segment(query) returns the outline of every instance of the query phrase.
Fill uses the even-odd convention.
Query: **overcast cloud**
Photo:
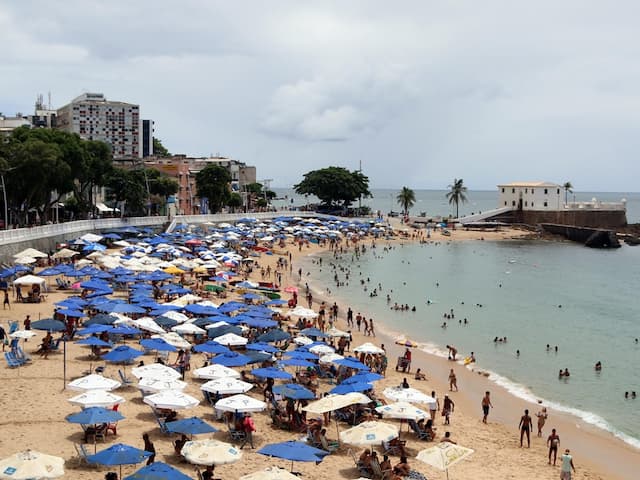
[[[640,127],[640,3],[633,1],[512,1],[274,1],[102,1],[66,0],[62,2],[20,0],[0,3],[0,79],[0,109],[4,114],[31,113],[36,94],[51,92],[54,108],[87,91],[102,92],[109,98],[140,104],[143,117],[156,121],[156,134],[172,152],[197,156],[219,153],[257,166],[259,179],[274,178],[274,186],[292,186],[307,171],[335,164],[356,170],[360,159],[373,187],[443,188],[460,176],[471,189],[493,189],[497,183],[519,180],[571,181],[579,191],[638,191]]]

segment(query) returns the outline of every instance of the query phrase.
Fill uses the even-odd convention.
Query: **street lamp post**
[[[8,214],[7,199],[5,182],[4,175],[5,172],[1,172],[0,175],[1,182],[3,191],[4,209],[4,229],[7,230],[8,228]]]

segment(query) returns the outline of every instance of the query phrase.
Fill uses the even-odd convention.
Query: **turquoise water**
[[[416,202],[410,213],[416,216],[421,212],[425,212],[430,216],[442,216],[455,215],[455,207],[448,204],[445,190],[414,190]],[[629,223],[640,223],[640,193],[628,192],[577,192],[568,196],[568,201],[589,201],[595,198],[604,202],[619,202],[624,198],[627,202],[627,219]],[[460,205],[459,210],[461,216],[474,212],[485,211],[497,208],[498,194],[497,189],[493,191],[471,191],[467,192],[468,202]],[[396,199],[399,190],[389,189],[372,189],[373,198],[363,199],[362,204],[370,207],[374,212],[378,210],[386,214],[390,211],[401,211]],[[295,194],[292,189],[277,189],[273,189],[281,200],[275,200],[273,204],[279,208],[286,208],[292,205],[298,207],[303,206],[307,203],[314,203],[319,201],[313,198],[306,198]]]
[[[375,318],[378,325],[393,333],[405,333],[413,339],[424,342],[426,351],[443,355],[445,344],[454,344],[464,356],[473,350],[479,367],[494,373],[489,377],[516,395],[534,401],[542,397],[552,408],[574,413],[586,421],[612,432],[627,442],[640,448],[640,399],[625,400],[624,391],[640,391],[639,346],[633,339],[640,337],[640,299],[640,270],[636,266],[640,260],[640,247],[625,247],[611,251],[589,249],[576,244],[530,241],[482,242],[477,241],[435,245],[407,245],[384,252],[380,243],[374,254],[371,249],[358,261],[353,261],[351,255],[345,256],[339,264],[350,271],[349,284],[339,288],[334,287],[334,270],[327,267],[332,257],[324,256],[322,272],[308,261],[312,289],[327,284],[336,296],[350,301],[351,307]],[[393,301],[417,306],[417,313],[391,311],[385,301],[389,292]],[[568,368],[572,374],[568,381],[558,380],[558,370]],[[368,294],[378,283],[382,283],[382,294],[374,299]],[[370,278],[368,292],[364,291],[359,280]],[[442,315],[454,309],[455,320],[445,320]],[[493,343],[496,336],[509,338],[507,344]],[[601,373],[595,373],[594,365],[599,360],[604,365]],[[345,272],[338,269],[339,280],[345,281]],[[468,326],[460,325],[457,320],[468,319]],[[444,320],[448,325],[447,329],[440,328]]]

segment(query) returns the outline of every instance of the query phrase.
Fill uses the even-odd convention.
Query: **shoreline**
[[[532,415],[545,405],[551,414],[544,428],[542,440],[537,439],[537,443],[546,443],[546,437],[552,428],[557,428],[562,440],[560,448],[571,448],[575,461],[597,472],[602,478],[620,480],[632,478],[636,472],[640,451],[610,431],[584,420],[574,413],[558,410],[550,406],[553,402],[539,403],[519,396],[512,392],[496,378],[497,372],[491,372],[490,376],[483,375],[486,371],[476,365],[470,368],[435,353],[423,350],[423,346],[429,339],[411,338],[422,345],[413,349],[413,363],[420,361],[421,369],[427,376],[429,384],[433,384],[440,400],[443,392],[449,393],[447,378],[450,367],[455,369],[461,391],[452,393],[463,407],[465,415],[476,411],[477,424],[481,425],[480,401],[485,390],[491,391],[492,401],[497,408],[490,413],[489,424],[496,424],[509,432],[511,442],[519,448],[517,423],[523,410],[527,407]],[[403,349],[394,342],[402,333],[386,323],[384,318],[375,318],[377,337],[373,343],[383,343],[389,353],[389,368],[395,367],[395,359]],[[314,291],[314,302],[323,300],[329,304],[337,302],[343,313],[350,304],[334,290],[327,296],[326,286],[319,283],[312,272],[310,286]],[[480,239],[470,234],[469,238],[431,237],[431,241],[471,241]],[[328,250],[317,249],[304,256],[311,267],[311,259],[327,254]],[[500,241],[512,239],[503,234],[487,240]],[[345,329],[346,318],[341,313],[338,328]],[[304,288],[304,282],[301,278],[299,287]],[[372,341],[371,337],[361,337],[366,341]],[[532,436],[532,451],[536,441]],[[546,446],[538,445],[544,450],[546,456]],[[354,345],[358,344],[354,336]],[[465,445],[474,449],[474,445]]]

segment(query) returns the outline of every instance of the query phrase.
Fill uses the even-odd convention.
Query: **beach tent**
[[[39,285],[42,292],[47,290],[46,285],[46,281],[44,278],[33,275],[26,275],[21,277],[20,277],[13,281],[14,285]]]

